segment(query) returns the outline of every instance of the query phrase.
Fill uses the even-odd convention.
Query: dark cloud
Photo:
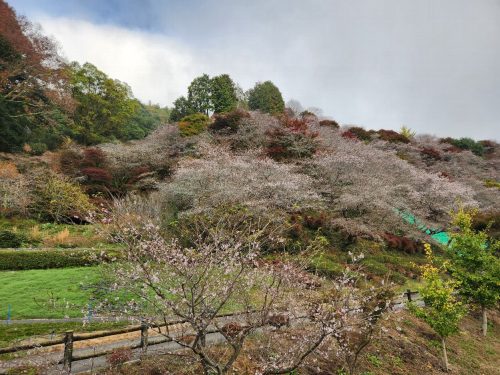
[[[289,0],[136,1],[79,1],[17,0],[10,3],[25,13],[85,19],[95,24],[110,23],[126,29],[139,29],[171,38],[188,49],[201,69],[213,74],[227,72],[248,89],[255,81],[270,79],[276,82],[286,96],[298,99],[306,106],[318,106],[340,122],[360,124],[372,128],[399,128],[403,123],[421,132],[448,135],[499,139],[500,97],[500,1],[496,0],[376,0],[307,1]]]

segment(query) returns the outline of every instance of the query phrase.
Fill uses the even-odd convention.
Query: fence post
[[[140,346],[143,353],[146,353],[148,345],[148,331],[149,327],[146,322],[143,321],[141,324],[141,337]]]
[[[407,289],[406,294],[409,302],[412,302],[412,293],[410,289]]]
[[[73,350],[73,331],[66,331],[65,335],[64,344],[64,350],[63,367],[66,372],[71,373],[71,366]]]

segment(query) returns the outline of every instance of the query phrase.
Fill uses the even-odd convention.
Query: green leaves
[[[192,81],[188,88],[188,94],[187,98],[183,96],[179,97],[174,103],[174,107],[171,116],[171,120],[178,121],[186,116],[198,113],[209,115],[211,110],[215,113],[222,113],[234,110],[238,105],[238,98],[236,94],[236,85],[228,74],[224,74],[210,78],[207,74],[203,74]]]
[[[469,302],[484,307],[492,307],[496,305],[500,298],[500,259],[494,254],[500,247],[500,242],[492,239],[489,239],[485,231],[476,231],[472,229],[472,224],[473,214],[461,209],[453,216],[453,224],[459,228],[457,233],[452,234],[452,240],[449,250],[452,260],[449,269],[454,278],[458,280],[460,284],[459,292]]]
[[[407,305],[413,314],[427,323],[441,338],[445,338],[457,332],[459,322],[466,312],[466,308],[460,300],[456,297],[455,291],[459,284],[454,280],[442,278],[441,274],[445,269],[445,265],[437,266],[429,244],[424,244],[427,257],[429,263],[420,267],[424,284],[423,288],[420,291],[426,307],[420,307],[411,302]]]
[[[73,97],[78,103],[74,116],[78,129],[76,136],[77,140],[85,144],[94,144],[116,138],[124,140],[143,138],[147,133],[159,123],[159,117],[154,115],[143,105],[133,97],[130,87],[124,83],[110,78],[90,63],[86,63],[82,66],[75,62],[70,67],[71,86]]]
[[[211,82],[209,76],[206,74],[201,75],[203,76],[198,77],[193,80],[188,88],[188,100],[193,111],[201,113],[208,115],[210,110],[212,110],[211,93]]]
[[[238,103],[238,99],[236,95],[236,87],[230,76],[226,74],[222,74],[211,79],[211,93],[212,107],[215,113],[220,113],[229,112],[233,110],[237,107]]]
[[[262,83],[257,83],[254,88],[250,90],[248,102],[249,102],[249,108],[252,110],[259,110],[266,113],[275,114],[283,113],[285,107],[283,99],[281,93],[277,87],[270,81],[267,81]]]

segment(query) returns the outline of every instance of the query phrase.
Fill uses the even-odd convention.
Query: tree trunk
[[[481,307],[482,311],[482,333],[486,338],[487,332],[487,314],[486,307],[484,306]]]
[[[443,362],[446,372],[450,371],[449,370],[448,360],[446,346],[445,338],[443,336],[441,339],[442,343],[443,361]]]

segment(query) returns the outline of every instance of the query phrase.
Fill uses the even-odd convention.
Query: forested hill
[[[303,235],[302,228],[310,218],[315,226],[341,232],[351,240],[358,237],[380,238],[385,232],[411,235],[420,238],[427,235],[402,217],[409,214],[433,232],[444,231],[448,224],[450,211],[459,204],[477,208],[483,215],[478,216],[484,228],[489,219],[497,217],[499,209],[499,145],[493,140],[478,141],[468,138],[438,138],[416,134],[405,126],[398,132],[391,130],[367,130],[358,126],[341,126],[334,120],[322,117],[316,108],[304,109],[295,99],[285,103],[279,88],[272,81],[258,82],[246,92],[226,74],[210,77],[205,74],[193,79],[185,95],[174,101],[172,109],[145,105],[133,97],[130,87],[110,77],[91,64],[66,63],[60,56],[54,43],[24,18],[19,18],[4,1],[0,1],[0,150],[11,154],[3,154],[2,211],[9,215],[41,216],[51,220],[69,220],[75,216],[81,217],[91,200],[120,197],[132,192],[152,192],[159,195],[174,217],[191,212],[199,212],[237,205],[274,216],[276,220],[294,223],[298,238]],[[75,199],[56,217],[33,209],[40,185],[48,180],[65,182],[58,187],[84,193],[81,199]],[[17,193],[7,186],[19,186]]]
[[[130,88],[124,83],[109,77],[91,64],[67,63],[59,54],[55,42],[41,33],[38,27],[22,17],[18,17],[13,9],[2,0],[0,6],[0,151],[11,152],[25,151],[32,154],[40,154],[47,150],[57,149],[66,139],[72,139],[87,145],[113,140],[141,139],[169,117],[169,109],[143,104],[134,98]]]

